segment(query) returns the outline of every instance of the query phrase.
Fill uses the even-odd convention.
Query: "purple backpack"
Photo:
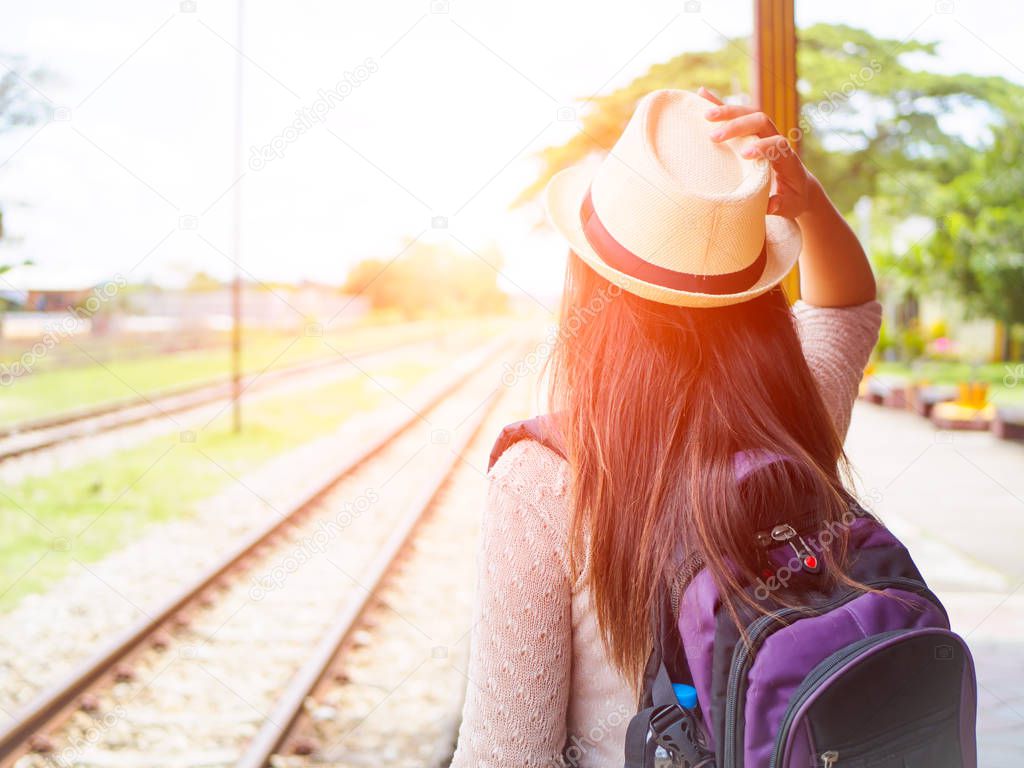
[[[628,725],[624,768],[667,766],[696,768],[976,768],[976,684],[972,657],[963,639],[951,631],[945,608],[925,583],[905,547],[882,524],[852,500],[841,524],[848,541],[848,575],[874,592],[823,582],[816,554],[837,538],[837,530],[814,531],[797,509],[752,541],[765,563],[764,577],[748,587],[749,594],[763,602],[780,593],[799,607],[775,607],[766,613],[739,606],[746,642],[720,600],[713,578],[697,556],[684,557],[676,580],[662,595],[659,615],[652,617],[655,641],[646,669],[637,713]],[[491,453],[491,465],[512,442],[530,438],[561,454],[558,441],[544,417],[506,426]],[[737,482],[780,457],[766,458],[744,453],[736,456]],[[673,684],[695,687],[698,704],[682,703]]]

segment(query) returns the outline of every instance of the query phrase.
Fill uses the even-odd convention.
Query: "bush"
[[[926,342],[919,323],[915,321],[902,330],[900,336],[900,344],[902,355],[904,360],[913,360],[923,356],[926,346]]]

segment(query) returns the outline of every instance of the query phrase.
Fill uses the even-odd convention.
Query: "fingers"
[[[756,140],[743,149],[740,154],[747,158],[764,158],[773,163],[779,162],[788,156],[796,159],[791,146],[784,136],[777,134],[764,138]]]
[[[751,106],[734,104],[720,104],[710,109],[705,113],[705,117],[709,120],[714,122],[734,119],[743,116],[757,112],[757,109]]]
[[[698,95],[718,105],[722,105],[724,103],[715,94],[703,86],[698,89]]]
[[[767,205],[766,214],[781,216],[787,218],[795,219],[804,211],[806,207],[797,196],[781,194],[777,194],[770,197]]]
[[[774,124],[765,113],[757,111],[751,111],[733,118],[728,117],[716,118],[729,121],[710,134],[713,141],[722,141],[741,136],[754,135],[762,137],[776,136],[778,132]],[[716,111],[726,111],[731,114],[735,107],[720,107]],[[749,108],[742,107],[738,109],[749,110]]]
[[[747,159],[763,159],[769,162],[774,172],[774,192],[768,201],[766,214],[795,218],[806,209],[806,195],[805,191],[807,174],[796,152],[767,115],[754,107],[724,103],[710,91],[702,86],[698,91],[699,95],[713,104],[705,114],[707,120],[721,124],[710,133],[710,138],[717,143],[739,137],[755,136],[759,138],[743,147],[740,154]]]
[[[786,138],[780,135],[757,140],[742,150],[741,155],[747,158],[761,158],[767,160],[771,165],[779,178],[784,179],[799,179],[806,175],[802,162]]]

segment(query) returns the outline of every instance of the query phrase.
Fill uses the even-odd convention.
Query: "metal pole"
[[[797,43],[795,21],[794,0],[754,0],[754,70],[752,80],[754,84],[754,101],[760,109],[770,116],[781,134],[787,136],[795,149],[799,151],[800,138],[799,125],[799,102],[796,87],[797,74],[796,57]],[[788,297],[792,300],[799,298],[799,279],[797,267],[782,281]]]
[[[231,295],[232,309],[231,369],[232,381],[232,417],[233,431],[238,434],[242,428],[241,398],[242,362],[241,358],[242,350],[242,279],[240,267],[241,259],[241,229],[242,189],[240,179],[242,172],[242,139],[243,60],[240,53],[236,57],[235,96],[234,156],[234,176],[236,180],[233,190],[233,254],[235,266]],[[237,24],[236,35],[237,47],[241,52],[243,44],[243,30],[244,0],[237,0]]]

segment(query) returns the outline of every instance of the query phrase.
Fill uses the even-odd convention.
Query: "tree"
[[[363,260],[354,266],[348,275],[344,288],[345,292],[366,296],[374,309],[396,311],[409,318],[443,315],[488,314],[504,311],[507,305],[507,296],[498,288],[497,279],[501,265],[501,256],[493,247],[478,255],[456,252],[445,246],[418,242],[409,245],[399,258],[389,262],[376,259]]]
[[[0,54],[0,121],[0,130],[7,130],[13,127],[30,125],[48,117],[47,109],[42,100],[41,94],[33,88],[26,76],[19,74],[18,69],[23,68],[24,60],[20,57],[13,57]],[[39,70],[27,73],[29,78],[42,79],[44,73]]]
[[[225,287],[223,282],[203,271],[198,271],[191,276],[186,285],[186,290],[190,292],[199,293],[212,292],[217,291]]]
[[[935,224],[935,231],[925,242],[913,247],[903,260],[902,269],[926,287],[957,296],[971,315],[995,318],[1006,326],[1002,358],[1009,358],[1013,325],[1024,323],[1024,205],[1024,169],[1019,165],[1024,153],[1024,142],[1016,129],[1005,127],[998,130],[990,148],[975,155],[968,170],[936,190],[931,201],[931,211]]]
[[[999,77],[928,72],[929,62],[941,56],[938,43],[877,38],[864,30],[846,25],[819,24],[798,31],[797,66],[801,113],[798,133],[803,160],[824,185],[841,211],[851,215],[858,199],[871,198],[871,242],[868,246],[883,286],[902,293],[907,308],[914,308],[921,289],[950,293],[963,300],[970,313],[995,317],[1008,325],[1024,322],[1024,266],[1021,262],[1024,214],[1018,202],[1024,193],[1024,172],[1007,171],[1021,164],[1021,143],[1006,126],[1019,125],[1024,114],[1024,87]],[[650,69],[627,86],[588,101],[583,111],[581,130],[566,143],[542,150],[540,174],[518,197],[516,205],[535,198],[554,174],[594,153],[607,151],[622,131],[639,98],[651,90],[668,87],[694,90],[702,84],[724,96],[741,99],[750,89],[751,52],[748,38],[727,39],[718,50],[683,53]],[[937,232],[922,237],[905,252],[895,253],[896,233],[917,217],[934,220]],[[997,138],[994,143],[948,129],[947,115],[966,112]]]
[[[8,130],[15,127],[29,125],[47,117],[46,108],[39,94],[33,90],[28,80],[17,72],[17,67],[23,63],[20,58],[0,55],[0,114],[0,131]],[[16,266],[25,266],[31,262],[26,261],[19,264],[0,264],[0,275]],[[3,209],[0,205],[0,240],[4,237]],[[29,74],[38,78],[43,76],[41,72],[37,71]]]
[[[938,43],[876,38],[866,31],[845,25],[819,24],[799,31],[798,60],[802,154],[810,169],[824,182],[841,210],[849,212],[860,197],[878,195],[886,185],[898,187],[905,212],[924,211],[926,206],[914,177],[947,183],[964,170],[974,149],[966,139],[943,129],[942,118],[958,107],[976,110],[994,123],[1018,117],[1024,109],[1024,89],[1000,77],[938,74],[926,71],[927,59],[939,56]],[[553,174],[595,152],[607,151],[621,132],[640,97],[651,90],[665,87],[695,89],[702,84],[724,96],[749,93],[750,45],[746,37],[727,40],[719,50],[684,53],[651,68],[627,86],[587,102],[580,132],[563,144],[540,152],[541,170],[536,180],[522,192],[516,204],[535,198]],[[914,54],[914,67],[904,62],[905,54]]]

